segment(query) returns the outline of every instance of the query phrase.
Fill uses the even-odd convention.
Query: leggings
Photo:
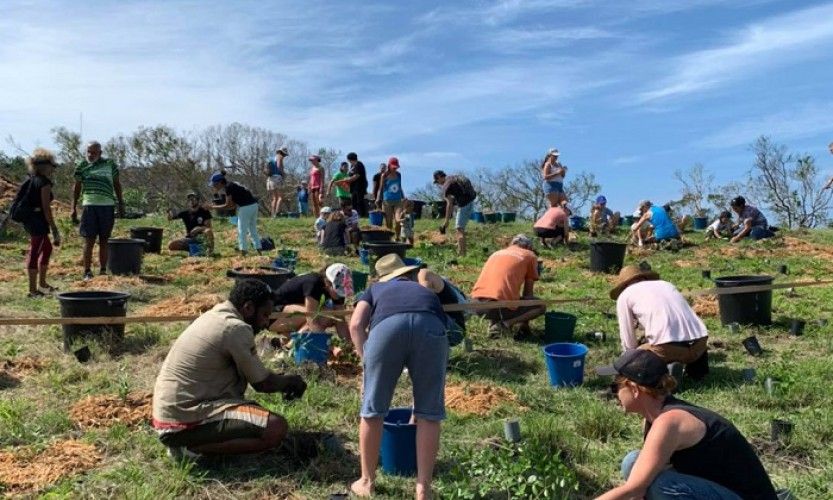
[[[258,204],[254,203],[249,205],[238,207],[237,211],[238,223],[237,221],[238,241],[239,249],[245,252],[248,248],[248,236],[250,235],[255,249],[260,251],[261,247],[260,238],[257,229]]]
[[[26,268],[32,270],[46,267],[48,266],[52,251],[52,245],[48,234],[42,235],[30,235],[30,242],[26,262]]]

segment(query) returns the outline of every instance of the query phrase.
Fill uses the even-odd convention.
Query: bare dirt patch
[[[69,412],[70,419],[80,428],[85,429],[107,427],[120,423],[129,426],[136,426],[150,421],[152,408],[152,394],[144,391],[129,393],[125,398],[116,395],[90,396],[80,400],[73,405]]]
[[[184,297],[186,296],[171,297],[151,305],[139,311],[139,314],[150,316],[174,316],[199,315],[209,310],[219,303],[223,302],[225,299],[218,294],[206,293],[198,293]]]
[[[79,474],[91,469],[98,465],[103,458],[94,446],[75,440],[57,441],[41,452],[37,452],[30,448],[0,452],[0,482],[5,488],[4,494],[17,495],[30,494],[41,490],[65,477]]]
[[[498,386],[473,383],[463,385],[447,384],[445,390],[445,402],[447,407],[453,411],[460,414],[485,416],[491,413],[494,409],[503,404],[518,405],[517,395],[508,389]]]
[[[696,314],[701,317],[713,317],[719,315],[719,305],[716,297],[712,296],[697,296],[694,300],[692,307]]]
[[[41,371],[47,364],[39,357],[27,356],[0,361],[0,374],[4,373],[16,378],[22,378]]]

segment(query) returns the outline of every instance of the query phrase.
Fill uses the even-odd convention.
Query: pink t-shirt
[[[551,207],[534,223],[534,228],[549,229],[555,229],[560,226],[563,226],[567,221],[567,215],[563,208],[559,207]]]
[[[321,189],[323,185],[323,169],[313,167],[310,169],[309,184],[309,189]]]

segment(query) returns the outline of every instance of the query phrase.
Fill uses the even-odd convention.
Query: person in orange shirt
[[[546,248],[554,248],[555,244],[562,243],[567,244],[569,241],[569,227],[568,220],[570,212],[565,203],[559,206],[553,207],[546,210],[542,216],[536,221],[533,227],[536,234],[540,239],[542,245]],[[548,244],[547,239],[550,240]]]
[[[510,301],[524,299],[534,299],[534,282],[539,279],[536,254],[532,251],[533,245],[532,240],[525,235],[519,234],[514,237],[508,247],[492,254],[485,264],[471,294],[472,299],[477,302],[498,301]],[[515,339],[527,338],[531,333],[529,321],[544,314],[547,309],[542,305],[501,308],[485,310],[481,314],[490,321],[489,334],[495,336],[506,333],[515,325],[519,325]]]

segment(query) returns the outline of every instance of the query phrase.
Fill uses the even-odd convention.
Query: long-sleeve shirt
[[[696,340],[708,335],[705,325],[695,313],[682,295],[671,283],[659,280],[637,282],[624,289],[617,300],[617,314],[619,325],[621,343],[624,350],[637,348],[638,344],[635,332],[637,322],[644,328],[646,340],[652,345],[659,345],[671,342],[684,342]]]

